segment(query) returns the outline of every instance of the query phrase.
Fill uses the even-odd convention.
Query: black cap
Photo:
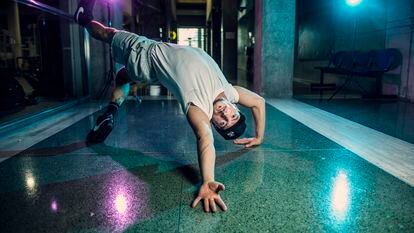
[[[240,111],[240,118],[234,125],[227,129],[221,129],[219,128],[213,124],[216,130],[224,139],[228,140],[232,140],[237,138],[241,136],[244,132],[246,128],[245,117]]]

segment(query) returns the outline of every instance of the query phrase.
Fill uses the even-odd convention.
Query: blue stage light
[[[347,5],[352,6],[350,7],[354,7],[360,4],[361,4],[362,0],[346,0]]]

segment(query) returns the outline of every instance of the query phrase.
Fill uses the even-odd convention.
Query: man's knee
[[[114,36],[117,31],[117,29],[108,27],[106,27],[103,31],[103,35],[102,35],[105,41],[109,43],[111,43]]]
[[[123,85],[131,82],[131,80],[127,74],[125,67],[123,67],[117,71],[116,78],[115,77],[116,86],[121,86]]]

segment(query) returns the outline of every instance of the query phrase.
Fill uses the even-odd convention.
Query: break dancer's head
[[[220,98],[213,102],[213,111],[212,122],[217,132],[227,140],[232,140],[237,138],[241,136],[244,132],[246,128],[245,117],[239,110],[236,105],[231,102],[225,98]]]

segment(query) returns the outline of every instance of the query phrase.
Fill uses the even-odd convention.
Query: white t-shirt
[[[239,97],[238,93],[234,88],[226,79],[215,61],[206,53],[202,49],[166,43],[157,43],[154,47],[152,54],[153,67],[156,75],[160,83],[173,93],[180,103],[184,113],[187,113],[190,104],[192,103],[203,111],[211,120],[213,113],[213,103],[217,96],[223,92],[228,100],[234,103],[238,103]]]
[[[213,114],[213,103],[217,96],[223,92],[228,100],[233,103],[237,103],[239,99],[238,93],[232,85],[228,83],[222,72],[214,60],[206,53],[202,49],[186,46],[182,46],[174,44],[157,42],[129,32],[119,31],[114,36],[112,43],[115,61],[125,64],[127,72],[131,79],[152,83],[158,81],[170,91],[178,100],[181,105],[183,112],[186,114],[191,103],[198,107],[211,119]]]

